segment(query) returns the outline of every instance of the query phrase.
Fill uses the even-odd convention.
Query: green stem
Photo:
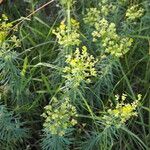
[[[134,99],[136,99],[136,97],[134,93],[128,78],[125,73],[119,60],[118,59],[119,66],[123,75],[126,82],[130,91],[132,96],[133,96]]]
[[[119,60],[118,59],[119,65],[125,80],[127,84],[131,94],[134,100],[136,100],[136,97],[134,93],[128,78],[123,69],[121,64]],[[140,112],[140,110],[138,107],[138,112],[140,120],[141,120],[142,124],[144,124],[144,121],[142,116]],[[142,126],[143,131],[146,138],[146,133],[145,128],[146,127]],[[146,139],[145,140],[146,142]]]
[[[70,7],[71,9],[70,1],[68,1],[67,6],[67,25],[70,32],[71,28],[71,20],[70,22],[71,18],[71,12]]]
[[[71,30],[71,4],[69,0],[67,3],[67,25],[68,31],[67,35],[68,36],[67,39],[68,37],[68,41],[70,37],[69,37]],[[73,53],[72,52],[69,48],[68,46],[67,49],[67,54]]]

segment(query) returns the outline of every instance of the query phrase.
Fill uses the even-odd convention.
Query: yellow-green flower
[[[83,19],[85,21],[83,22],[92,26],[99,20],[100,16],[100,10],[99,10],[96,8],[88,8],[86,9],[87,13]]]
[[[88,83],[92,80],[89,79],[93,76],[96,76],[96,72],[95,65],[97,61],[93,56],[88,54],[87,49],[84,45],[82,48],[82,49],[81,53],[78,47],[73,55],[68,55],[66,61],[67,65],[63,70],[64,74],[65,72],[64,77],[68,80],[66,81],[69,85],[70,84],[75,87],[79,86],[82,81],[84,81]]]
[[[0,20],[0,44],[5,41],[7,35],[9,30],[11,29],[12,25],[12,23],[8,22],[6,21],[8,21],[8,17],[4,14],[2,14],[2,18]]]
[[[121,5],[123,5],[127,3],[129,1],[127,0],[118,0],[118,3]]]
[[[94,26],[96,22],[97,24],[101,18],[102,20],[102,18],[107,16],[115,10],[116,6],[114,5],[110,2],[106,0],[102,0],[99,4],[97,8],[88,8],[86,9],[87,13],[83,19],[85,23],[91,25],[89,26]]]
[[[77,120],[75,119],[78,115],[77,114],[76,108],[71,104],[69,98],[66,98],[61,104],[60,102],[62,101],[59,101],[55,98],[53,98],[51,103],[45,107],[45,111],[42,115],[42,116],[45,120],[44,125],[43,123],[44,128],[46,128],[51,134],[60,136],[64,136],[67,131],[67,129],[72,127],[77,124]]]
[[[135,99],[134,102],[130,104],[131,103],[124,103],[124,102],[126,99],[127,95],[125,94],[124,93],[121,97],[121,102],[118,101],[119,97],[117,96],[119,95],[115,96],[117,104],[115,107],[116,108],[111,109],[111,108],[107,110],[106,114],[102,117],[102,119],[105,125],[108,126],[112,126],[112,125],[117,127],[117,128],[126,123],[131,117],[136,116],[137,116],[137,114],[136,110],[139,104],[139,102],[141,99],[141,95],[136,96],[138,97],[136,101]]]
[[[126,16],[127,20],[129,20],[133,21],[141,17],[144,13],[144,9],[141,7],[138,6],[140,5],[134,5],[130,7],[129,7],[126,12]]]
[[[124,37],[119,36],[116,31],[116,27],[114,23],[110,23],[104,18],[100,20],[99,23],[95,23],[95,28],[96,30],[92,32],[93,37],[93,41],[96,42],[99,38],[101,41],[102,45],[104,48],[106,53],[109,53],[114,56],[119,57],[120,57],[128,52],[132,44],[133,40],[132,38]]]
[[[5,39],[7,35],[7,32],[3,31],[0,31],[0,43],[2,43]]]
[[[15,47],[20,47],[21,43],[19,39],[17,39],[17,38],[14,34],[11,38],[11,42],[13,42]]]
[[[65,8],[69,7],[68,6],[68,3],[70,7],[74,5],[73,4],[77,1],[75,0],[59,0],[60,4]]]
[[[71,26],[70,28],[66,25],[64,21],[61,22],[59,27],[53,30],[53,34],[55,34],[58,40],[58,43],[63,46],[65,47],[79,45],[81,41],[80,40],[80,34],[78,33],[79,27],[79,22],[75,21],[77,20],[71,19]]]
[[[104,17],[108,16],[110,13],[114,13],[113,12],[116,8],[116,6],[112,4],[112,3],[107,0],[101,0],[103,1],[99,3],[100,10],[101,12],[101,16]]]

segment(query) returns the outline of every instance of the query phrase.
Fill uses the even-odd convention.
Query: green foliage
[[[0,11],[3,11],[0,22],[0,101],[2,105],[0,105],[0,149],[5,150],[9,150],[22,149],[29,150],[33,149],[38,150],[97,150],[130,150],[134,149],[147,150],[150,148],[150,81],[150,14],[149,0],[88,0],[65,0],[53,1],[28,0],[21,3],[18,1],[3,1]],[[28,133],[28,127],[30,130],[30,136]]]
[[[15,114],[11,111],[8,111],[4,105],[0,105],[0,146],[2,150],[6,150],[7,149],[9,150],[22,149],[22,146],[20,145],[24,145],[24,140],[27,140],[28,136],[28,131],[25,127],[24,129],[24,123],[19,121],[21,120],[16,116],[13,115]]]
[[[69,148],[70,143],[71,145],[71,140],[73,140],[68,137],[66,137],[55,135],[49,134],[51,133],[47,130],[45,130],[44,133],[41,144],[42,149],[45,150],[50,150],[48,149],[57,150],[55,149],[64,150],[68,150]]]

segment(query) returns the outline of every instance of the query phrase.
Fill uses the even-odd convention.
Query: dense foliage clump
[[[0,1],[0,36],[0,150],[57,150],[129,150],[133,149],[142,150],[150,150],[150,62],[150,8],[148,0],[81,0],[54,0],[50,1],[30,0],[21,1]]]

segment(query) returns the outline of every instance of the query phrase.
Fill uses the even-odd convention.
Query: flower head
[[[55,34],[58,40],[58,43],[63,46],[65,47],[79,45],[80,43],[80,34],[78,33],[79,27],[79,22],[75,21],[77,20],[71,19],[71,28],[70,28],[66,25],[64,21],[61,22],[58,28],[57,28],[53,30],[53,34]]]
[[[98,21],[104,17],[107,17],[110,13],[114,12],[114,11],[116,7],[117,6],[115,6],[110,2],[107,0],[102,0],[99,4],[97,8],[89,8],[88,7],[87,12],[84,18],[83,19],[85,23],[91,25],[89,26],[93,26],[96,24],[94,23],[100,22]]]
[[[73,55],[68,55],[66,61],[66,62],[68,65],[63,70],[63,71],[65,74],[64,76],[70,84],[75,86],[76,88],[82,82],[80,81],[90,82],[90,77],[95,76],[96,76],[96,71],[95,67],[94,67],[97,61],[93,56],[88,54],[87,49],[84,45],[82,48],[82,49],[81,53],[78,47]]]
[[[125,94],[124,93],[121,97],[121,102],[118,101],[119,98],[118,95],[115,96],[117,104],[114,109],[108,109],[106,113],[102,118],[103,121],[106,126],[112,126],[112,125],[118,128],[119,127],[126,123],[131,117],[136,116],[137,116],[137,114],[136,110],[139,104],[140,99],[141,101],[141,96],[138,95],[138,96],[137,100],[135,100],[131,103],[127,103],[123,102],[126,100],[127,95]]]
[[[45,111],[42,115],[42,116],[45,120],[44,124],[42,125],[48,130],[49,130],[52,135],[64,136],[67,131],[67,129],[72,127],[73,126],[77,124],[77,122],[75,118],[76,117],[78,116],[77,113],[76,109],[70,102],[69,98],[66,98],[64,102],[63,100],[63,103],[59,103],[61,102],[57,100],[59,99],[53,98],[51,104],[50,104],[45,107]]]
[[[2,14],[2,18],[0,20],[0,44],[4,41],[7,35],[9,30],[11,29],[12,25],[12,23],[8,22],[8,17],[4,14]]]
[[[141,7],[138,6],[140,5],[134,5],[130,7],[129,7],[126,12],[127,21],[128,20],[129,20],[133,21],[139,18],[143,15],[144,11],[145,10]]]
[[[105,50],[106,53],[110,53],[112,55],[116,57],[120,57],[129,51],[130,48],[132,44],[133,40],[132,38],[122,37],[117,34],[116,29],[116,25],[114,23],[110,23],[104,18],[100,20],[98,24],[97,22],[95,25],[95,29],[97,29],[92,33],[93,37],[93,41],[96,42],[99,37],[101,40],[102,45]]]

